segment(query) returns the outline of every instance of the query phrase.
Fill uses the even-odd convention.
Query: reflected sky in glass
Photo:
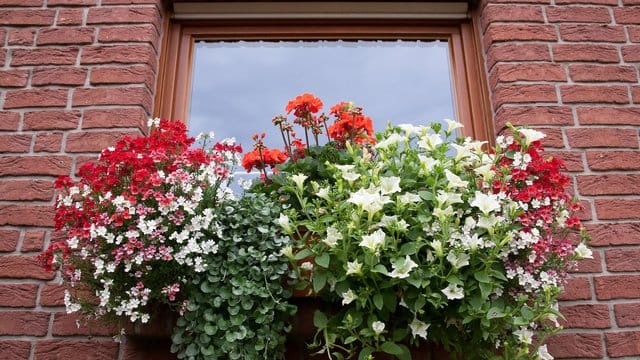
[[[227,137],[235,137],[247,152],[252,149],[252,133],[267,132],[267,146],[282,147],[279,131],[271,123],[272,116],[284,114],[286,103],[297,95],[308,92],[320,97],[324,103],[323,111],[328,112],[331,106],[341,101],[352,101],[373,119],[375,131],[383,131],[388,121],[395,124],[406,123],[423,124],[448,118],[455,119],[451,82],[448,43],[440,41],[321,41],[303,42],[299,41],[255,42],[235,41],[231,42],[201,42],[196,44],[189,123],[190,134],[194,136],[201,132],[215,131],[217,141]]]

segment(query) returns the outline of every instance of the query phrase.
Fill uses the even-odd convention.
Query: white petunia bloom
[[[420,195],[411,193],[406,193],[401,195],[397,197],[399,202],[403,205],[417,203],[421,201]]]
[[[422,339],[427,339],[427,331],[431,324],[427,324],[417,319],[414,319],[409,325],[411,331],[414,338],[418,336],[424,338]]]
[[[514,334],[522,344],[532,344],[533,338],[533,332],[525,328],[522,328],[514,332]]]
[[[470,205],[479,209],[484,215],[488,215],[492,212],[500,209],[500,203],[497,196],[493,194],[485,194],[479,191],[475,191],[475,196],[471,202]]]
[[[395,145],[406,140],[406,138],[405,137],[401,135],[396,133],[392,133],[387,137],[382,140],[375,145],[376,148],[380,149],[384,149],[388,148],[393,145]]]
[[[326,237],[322,240],[326,245],[332,248],[336,246],[338,241],[343,239],[343,236],[335,227],[331,226],[332,227],[327,228],[327,233]]]
[[[409,277],[411,270],[419,266],[407,255],[406,255],[405,259],[400,259],[396,261],[392,264],[393,270],[388,275],[393,278],[399,278],[401,279]]]
[[[319,188],[316,193],[316,197],[317,196],[325,200],[329,200],[329,188],[327,187],[322,187],[324,188]]]
[[[488,230],[493,228],[498,222],[498,218],[492,214],[491,215],[485,216],[480,216],[477,223],[477,226]]]
[[[342,178],[346,180],[350,183],[351,183],[358,179],[362,175],[348,171],[344,172],[342,172]]]
[[[288,216],[282,213],[281,213],[279,218],[278,218],[277,222],[286,232],[290,232],[291,230],[291,225],[290,220]]]
[[[351,194],[347,201],[359,206],[364,210],[371,216],[379,211],[383,208],[384,204],[391,202],[391,200],[388,196],[382,195],[379,189],[373,188],[371,187],[367,189],[360,189],[356,192]]]
[[[519,129],[518,132],[524,136],[526,145],[530,145],[533,141],[534,142],[542,139],[547,136],[542,132],[531,129]]]
[[[385,241],[385,237],[386,235],[383,230],[379,229],[374,232],[373,234],[367,235],[362,236],[362,241],[358,244],[361,246],[375,252],[384,245]]]
[[[283,247],[280,252],[283,255],[290,259],[294,259],[294,255],[292,246],[290,245]]]
[[[547,345],[546,344],[541,346],[538,349],[537,354],[540,360],[553,360],[554,358],[548,351]]]
[[[454,130],[458,129],[463,127],[463,124],[454,120],[448,119],[444,119],[444,120],[447,125],[447,132],[450,133]]]
[[[419,142],[418,140],[417,145],[421,148],[422,148],[426,149],[430,151],[435,150],[435,148],[439,145],[443,143],[443,141],[442,137],[438,134],[426,134],[422,136],[421,136]]]
[[[300,266],[301,269],[309,271],[313,270],[313,264],[311,262],[307,261],[305,262],[303,262]]]
[[[304,187],[304,182],[308,177],[308,176],[298,173],[300,174],[292,175],[291,178],[294,182],[298,188],[298,189],[302,190]]]
[[[347,269],[346,274],[349,275],[361,275],[362,273],[362,268],[363,264],[358,262],[356,259],[355,261],[351,262],[347,262]]]
[[[342,301],[342,305],[347,305],[349,304],[358,298],[358,296],[352,291],[354,290],[349,289],[349,290],[345,292],[341,295],[343,299]]]
[[[384,195],[398,192],[402,191],[399,185],[401,179],[398,177],[393,176],[395,177],[381,177],[380,179],[380,183],[381,193]]]
[[[384,332],[385,327],[385,323],[384,323],[380,321],[374,321],[371,326],[372,326],[372,329],[376,335],[379,335]]]
[[[457,187],[458,188],[465,188],[467,187],[469,183],[468,181],[464,181],[458,176],[452,173],[450,170],[446,169],[445,172],[445,178],[446,176],[448,182],[447,186],[449,189]]]
[[[592,250],[587,247],[584,243],[580,243],[575,249],[575,253],[578,258],[581,259],[593,259],[593,255]]]
[[[469,265],[470,255],[466,253],[456,254],[452,251],[450,251],[446,258],[452,265],[456,270]]]
[[[444,295],[450,300],[460,299],[464,298],[464,289],[455,284],[450,283],[445,289],[441,290]]]
[[[442,190],[438,190],[438,192],[436,196],[436,199],[440,205],[449,205],[458,203],[462,203],[462,194],[458,193],[448,192],[446,192]]]

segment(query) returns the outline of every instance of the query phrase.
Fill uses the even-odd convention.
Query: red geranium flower
[[[306,93],[296,97],[296,98],[289,101],[285,109],[288,114],[294,111],[294,115],[298,117],[302,117],[308,113],[317,113],[323,106],[322,100],[310,93]]]

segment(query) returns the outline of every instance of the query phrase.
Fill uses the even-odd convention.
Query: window
[[[223,125],[233,122],[247,125],[242,121],[210,117],[211,124],[203,126],[203,117],[197,113],[215,103],[214,99],[223,99],[233,113],[233,103],[238,101],[238,88],[225,87],[224,79],[234,75],[224,73],[216,77],[216,73],[226,71],[211,64],[207,65],[207,52],[213,51],[224,55],[217,60],[237,63],[245,56],[274,56],[279,50],[297,56],[312,53],[322,56],[357,49],[360,56],[368,52],[380,56],[395,55],[399,57],[387,64],[401,60],[404,53],[427,58],[406,62],[402,66],[413,66],[418,73],[413,80],[428,76],[430,70],[446,76],[449,86],[444,86],[438,94],[444,98],[435,104],[430,102],[424,85],[408,80],[398,80],[406,83],[407,87],[415,86],[411,102],[418,105],[404,120],[402,115],[383,114],[381,120],[372,112],[371,106],[356,99],[357,93],[341,95],[334,100],[320,92],[316,94],[326,102],[325,109],[339,100],[353,100],[378,122],[376,129],[381,130],[387,120],[414,122],[421,113],[430,120],[446,117],[455,118],[465,124],[464,134],[483,139],[490,139],[490,129],[486,124],[489,114],[473,24],[463,3],[308,3],[175,3],[176,15],[169,28],[163,59],[163,68],[156,106],[156,113],[163,117],[186,120],[196,132],[207,127],[219,131]],[[264,98],[278,109],[282,109],[288,99],[305,91],[316,92],[308,88],[297,90],[293,88],[284,100],[264,94]],[[268,110],[261,115],[262,126],[250,125],[246,127],[255,132],[270,129],[270,117],[283,111]],[[198,92],[211,92],[211,105],[201,101]],[[254,97],[244,99],[246,108],[251,108]],[[271,84],[287,91],[285,84]],[[245,76],[250,83],[255,75]],[[206,79],[216,79],[215,85]],[[440,80],[434,86],[443,87]],[[399,76],[390,71],[389,77]]]

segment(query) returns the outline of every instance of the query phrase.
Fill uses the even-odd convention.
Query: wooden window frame
[[[399,17],[382,17],[367,18],[362,16],[344,17],[313,17],[285,16],[281,18],[274,16],[272,10],[267,17],[261,16],[237,14],[230,16],[202,16],[203,19],[170,19],[165,23],[166,27],[154,112],[158,116],[164,118],[186,120],[188,116],[191,87],[191,77],[195,43],[202,40],[339,40],[429,40],[440,39],[449,42],[454,106],[458,121],[464,124],[463,134],[477,139],[491,141],[495,135],[492,124],[482,57],[479,45],[479,38],[474,30],[478,28],[472,11],[466,17],[447,20]]]

